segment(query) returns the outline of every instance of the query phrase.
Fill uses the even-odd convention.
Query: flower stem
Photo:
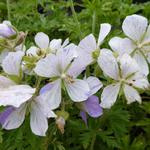
[[[73,0],[70,0],[71,6],[70,6],[73,17],[76,23],[78,28],[78,32],[80,33],[79,35],[79,39],[81,39],[81,32],[80,24],[77,17],[77,14],[76,14],[73,2]]]
[[[93,36],[95,34],[95,30],[96,20],[96,12],[94,11],[92,18],[92,30]]]
[[[91,142],[90,150],[94,150],[94,146],[96,138],[96,134],[94,134]]]
[[[10,16],[10,1],[8,0],[6,0],[7,10],[7,15],[9,21],[11,17]]]

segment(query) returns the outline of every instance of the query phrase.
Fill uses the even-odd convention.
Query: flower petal
[[[146,89],[150,88],[150,84],[149,84],[148,80],[144,74],[140,73],[136,73],[135,75],[128,79],[129,85],[130,83],[134,85],[132,86],[138,87],[136,88]]]
[[[30,120],[30,124],[32,132],[37,135],[41,136],[45,136],[46,134],[46,132],[48,128],[48,123],[47,118],[43,113],[41,109],[37,103],[33,102],[31,104]]]
[[[25,116],[27,105],[26,104],[22,104],[19,108],[17,108],[6,118],[5,122],[2,126],[2,128],[9,130],[11,129],[15,129],[19,127],[20,127],[23,122],[25,118]]]
[[[142,73],[147,76],[149,73],[149,68],[146,60],[143,55],[139,52],[138,52],[136,53],[135,53],[133,57],[136,61],[140,68],[141,72]]]
[[[13,85],[15,86],[11,86],[7,88],[5,88],[0,90],[0,105],[6,106],[10,105],[11,106],[18,107],[23,103],[27,101],[32,97],[35,92],[35,89],[30,87],[31,86],[25,85]]]
[[[39,94],[40,92],[40,95],[50,90],[52,90],[50,89],[54,86],[53,85],[52,83],[49,83],[47,84],[41,88]]]
[[[140,103],[141,103],[141,98],[138,92],[132,87],[126,84],[124,86],[124,93],[127,100],[128,105],[129,104],[136,101]]]
[[[146,18],[139,15],[130,15],[132,16],[127,16],[123,22],[122,28],[125,34],[129,37],[136,42],[142,40],[144,34],[145,34],[148,23],[148,20]]]
[[[8,54],[3,61],[2,64],[3,69],[5,72],[6,73],[10,75],[15,75],[19,76],[20,72],[22,57],[24,56],[24,52],[19,51],[17,52],[9,52]]]
[[[31,46],[26,52],[27,55],[30,56],[39,56],[37,55],[38,49],[38,48],[34,46]]]
[[[125,54],[118,60],[120,60],[120,64],[121,72],[123,78],[126,78],[134,73],[135,73],[139,71],[139,67],[136,61],[132,58],[131,57],[130,55],[126,54]]]
[[[114,83],[116,84],[112,84],[105,87],[102,93],[101,98],[101,105],[100,103],[101,107],[106,108],[110,108],[116,101],[118,94],[120,90],[120,83]]]
[[[98,42],[97,46],[99,47],[103,42],[105,38],[109,33],[111,29],[111,25],[107,23],[102,23],[104,24],[100,24],[100,29],[99,33]]]
[[[142,41],[146,42],[150,42],[150,24],[147,29],[147,31],[144,37],[144,40]]]
[[[119,77],[119,71],[117,61],[115,57],[113,55],[112,51],[111,51],[107,49],[102,49],[100,53],[100,55],[98,59],[98,63],[101,68],[103,72],[111,78],[117,80]]]
[[[126,38],[115,37],[113,38],[109,41],[109,46],[110,44],[111,49],[119,54],[119,56],[123,55],[125,53],[130,54],[136,47],[136,46],[130,39]]]
[[[91,95],[92,95],[96,93],[103,85],[101,81],[97,78],[92,76],[91,76],[86,79],[84,80],[88,83],[91,93],[90,91]]]
[[[42,100],[46,102],[50,110],[52,110],[58,108],[61,102],[61,80],[59,79],[51,83],[52,87],[51,86],[50,90],[47,91],[40,95],[42,99]]]
[[[102,115],[103,111],[99,103],[99,98],[98,97],[93,95],[94,96],[90,96],[87,100],[83,102],[84,108],[89,115],[94,118],[96,118]]]
[[[75,80],[71,83],[69,83],[65,82],[65,86],[70,97],[74,102],[79,102],[84,101],[88,98],[90,94],[90,90],[88,85],[87,82],[84,81],[79,79],[73,79]]]
[[[95,50],[97,49],[96,41],[94,36],[92,35],[94,34],[91,34],[85,37],[85,38],[81,40],[78,46],[80,47],[78,48],[80,48],[84,51],[90,54]]]
[[[15,82],[14,82],[8,78],[5,77],[0,75],[0,88],[6,88],[13,85],[16,85]]]
[[[45,33],[41,32],[40,32],[36,34],[35,37],[35,42],[39,48],[43,49],[47,49],[49,45],[49,38]]]
[[[86,112],[82,111],[80,111],[80,115],[82,119],[85,123],[87,126],[87,117]]]
[[[53,54],[50,54],[45,57],[45,58],[38,61],[36,67],[34,69],[35,73],[40,76],[45,77],[49,77],[47,78],[51,77],[55,77],[60,75],[60,68],[61,70],[59,63],[58,57],[57,56]]]
[[[7,107],[4,111],[0,113],[0,124],[3,125],[4,124],[6,120],[9,116],[15,109],[16,108],[9,106],[11,107]]]
[[[53,39],[50,43],[50,45],[49,46],[53,53],[54,51],[54,54],[57,50],[61,48],[61,46],[62,40],[60,39]]]

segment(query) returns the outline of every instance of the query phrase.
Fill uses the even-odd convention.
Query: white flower
[[[139,94],[135,88],[145,89],[149,87],[149,85],[148,81],[145,76],[146,75],[141,74],[140,71],[139,67],[134,59],[133,59],[127,54],[122,55],[118,63],[117,61],[113,54],[110,50],[104,49],[102,49],[100,55],[98,59],[98,63],[105,74],[114,80],[114,83],[111,84],[106,86],[103,91],[101,97],[101,106],[104,108],[109,108],[114,104],[121,89],[122,88],[126,98],[128,104],[133,102],[135,101],[139,101],[137,102],[141,103],[141,98]]]
[[[136,60],[142,71],[140,71],[146,75],[150,74],[149,73],[149,68],[147,63],[150,52],[150,24],[148,27],[148,20],[144,17],[137,15],[130,15],[132,16],[127,16],[124,21],[122,27],[123,31],[128,38],[123,38],[115,37],[110,40],[109,44],[113,50],[117,52],[119,55],[123,55],[125,53],[131,54],[135,60]]]
[[[42,94],[32,99],[26,103],[26,102],[21,105],[21,106],[17,108],[13,108],[13,110],[7,117],[2,125],[2,129],[3,128],[8,130],[17,128],[21,126],[25,119],[25,115],[28,110],[30,113],[30,124],[32,132],[37,135],[41,136],[45,136],[46,132],[48,128],[48,118],[53,117],[51,118],[56,117],[55,113],[51,110],[49,109],[47,103],[43,100],[43,96]],[[3,115],[5,115],[4,112]]]
[[[64,86],[68,93],[71,99],[76,102],[80,102],[85,100],[88,98],[90,89],[89,88],[88,84],[84,81],[79,79],[76,79],[76,75],[79,74],[80,66],[80,64],[78,64],[78,68],[76,68],[72,67],[74,64],[74,62],[73,62],[76,57],[76,52],[74,48],[76,48],[76,46],[66,49],[61,50],[63,51],[59,51],[55,54],[57,55],[51,53],[45,58],[40,60],[34,70],[37,75],[44,77],[55,79],[51,84],[52,84],[52,88],[43,94],[45,94],[45,100],[46,98],[48,102],[49,100],[49,105],[54,109],[58,107],[61,101],[61,90],[62,86]],[[79,67],[79,71],[78,69]]]
[[[22,57],[24,56],[24,52],[20,51],[16,51],[18,52],[9,52],[7,56],[6,56],[2,62],[2,67],[5,73],[10,74],[8,75],[13,75],[20,76],[21,68]]]
[[[0,106],[11,106],[18,107],[23,103],[29,100],[33,95],[35,91],[35,89],[30,87],[29,85],[16,85],[16,83],[15,83],[11,80],[3,76],[0,76]]]
[[[90,34],[80,41],[79,45],[78,46],[78,54],[80,58],[76,61],[80,61],[82,63],[80,64],[84,64],[85,67],[93,62],[95,60],[94,56],[95,57],[97,58],[99,54],[100,48],[100,47],[102,44],[106,36],[107,36],[111,29],[111,25],[107,23],[104,23],[100,25],[100,28],[98,40],[97,42],[93,34]]]
[[[26,54],[30,56],[35,56],[44,55],[44,56],[49,53],[51,52],[52,53],[56,53],[56,51],[62,48],[63,48],[68,45],[69,41],[68,39],[65,40],[63,44],[62,45],[62,40],[60,39],[52,39],[54,40],[50,41],[48,35],[44,34],[46,33],[40,32],[35,35],[35,40],[34,38],[36,45],[39,47],[34,46],[30,47],[27,51]]]

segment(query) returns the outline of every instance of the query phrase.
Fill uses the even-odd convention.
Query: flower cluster
[[[0,79],[0,106],[4,109],[0,114],[0,122],[3,128],[8,130],[20,127],[23,123],[26,116],[30,115],[30,126],[33,133],[40,136],[45,136],[48,128],[48,118],[54,118],[58,127],[63,134],[65,123],[69,116],[69,114],[65,108],[66,105],[70,105],[76,107],[80,110],[80,115],[87,126],[88,124],[87,119],[88,115],[94,118],[100,117],[103,113],[103,109],[110,109],[115,103],[119,96],[124,96],[128,104],[138,101],[140,104],[142,101],[140,94],[145,90],[149,90],[150,86],[147,77],[149,74],[150,52],[150,27],[146,18],[138,15],[132,15],[126,17],[122,25],[122,29],[126,37],[125,38],[117,37],[113,37],[109,42],[110,49],[102,48],[102,45],[106,37],[111,32],[111,25],[107,23],[101,24],[98,39],[97,41],[92,33],[90,34],[80,41],[78,45],[72,43],[71,44],[67,38],[63,43],[61,39],[54,39],[50,41],[49,37],[45,33],[40,32],[35,35],[35,45],[26,50],[25,41],[27,33],[18,31],[8,20],[0,24],[0,48],[1,52],[0,57],[1,72]],[[37,80],[28,82],[29,77]],[[97,69],[101,73],[100,75],[96,73]]]

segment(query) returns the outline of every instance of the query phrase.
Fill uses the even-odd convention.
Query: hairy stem
[[[92,30],[93,36],[95,34],[95,30],[96,22],[96,12],[94,11],[92,18]]]
[[[90,150],[94,150],[94,146],[96,138],[96,134],[94,134],[91,142],[90,149]]]
[[[7,10],[7,15],[9,21],[11,19],[10,14],[10,0],[6,0]]]
[[[78,20],[77,15],[75,11],[74,4],[73,5],[73,0],[70,0],[71,6],[70,6],[73,17],[77,25],[78,31],[80,33],[79,36],[80,41],[81,39],[81,31],[80,24]]]

